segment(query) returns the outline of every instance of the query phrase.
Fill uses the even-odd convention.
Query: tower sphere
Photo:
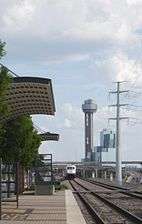
[[[97,105],[94,100],[90,99],[87,100],[85,100],[83,105],[82,103],[82,109],[84,113],[95,113],[97,110]]]

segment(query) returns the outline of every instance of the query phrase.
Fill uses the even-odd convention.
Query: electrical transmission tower
[[[110,118],[108,119],[111,120],[115,120],[116,122],[116,145],[115,143],[116,149],[116,180],[119,185],[122,185],[122,165],[121,156],[120,139],[120,120],[127,119],[129,118],[127,117],[121,117],[120,114],[120,108],[124,106],[126,106],[129,104],[121,104],[120,101],[120,94],[130,92],[127,90],[120,90],[120,84],[124,82],[116,82],[117,86],[117,87],[116,91],[110,91],[109,94],[116,94],[117,98],[116,100],[116,104],[109,105],[109,107],[116,107],[116,117]]]

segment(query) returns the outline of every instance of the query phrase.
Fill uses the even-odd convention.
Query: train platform
[[[84,224],[86,223],[84,218],[72,193],[71,190],[66,190],[64,191],[59,191],[57,192],[53,195],[48,196],[48,195],[37,196],[33,195],[24,195],[20,196],[19,203],[19,208],[16,208],[16,207],[15,203],[9,203],[7,202],[3,203],[2,214],[2,219],[0,222],[0,224]]]

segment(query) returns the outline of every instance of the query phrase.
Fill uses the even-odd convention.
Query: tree
[[[34,159],[32,163],[32,167],[39,167],[44,165],[44,161],[43,163],[44,156],[42,154],[38,154],[35,159]]]
[[[9,108],[7,103],[6,96],[7,91],[9,91],[11,83],[12,83],[12,76],[9,75],[8,70],[6,67],[2,66],[0,68],[0,156],[3,160],[3,162],[20,162],[19,173],[21,170],[20,178],[20,182],[19,187],[20,191],[23,191],[24,183],[24,168],[30,166],[34,160],[36,161],[38,157],[38,148],[41,142],[40,136],[39,136],[35,130],[34,130],[32,121],[30,117],[28,116],[21,116],[14,120],[10,120]],[[5,43],[0,40],[0,59],[4,56],[5,52],[4,48],[5,44]]]
[[[7,91],[9,91],[10,86],[12,82],[12,77],[8,72],[8,71],[5,67],[1,66],[0,71],[0,125],[0,157],[2,157],[3,161],[12,162],[14,162],[19,161],[23,167],[27,167],[31,165],[34,161],[39,161],[38,150],[39,147],[41,143],[41,139],[36,130],[34,129],[31,117],[29,116],[21,116],[17,118],[14,120],[10,120],[9,106],[7,105],[6,96]],[[0,40],[0,59],[5,54],[5,50],[4,49],[5,43]]]
[[[3,57],[5,54],[6,53],[4,49],[5,45],[5,42],[2,42],[0,39],[0,60],[2,56]]]
[[[2,144],[2,157],[4,161],[9,161],[14,162],[18,161],[25,167],[30,167],[32,163],[38,156],[38,149],[41,143],[41,139],[36,130],[34,129],[32,121],[30,117],[31,116],[20,116],[20,117],[14,120],[7,122],[5,133]]]
[[[0,69],[0,115],[1,119],[3,117],[5,117],[9,115],[8,103],[7,105],[6,98],[6,94],[9,90],[9,88],[12,82],[12,76],[9,75],[8,70],[4,67],[2,66]]]
[[[10,114],[9,113],[9,109],[8,105],[6,101],[6,94],[9,89],[10,86],[12,82],[12,76],[9,75],[8,71],[5,67],[1,66],[0,69],[0,120],[1,118],[0,127],[0,144],[1,144],[3,137],[5,129],[4,121],[3,118],[7,118]],[[0,40],[0,59],[3,56],[5,51],[4,52],[4,47],[5,43],[2,43]]]
[[[0,118],[2,118],[4,116],[8,116],[8,106],[5,100],[6,94],[11,84],[12,80],[12,76],[9,75],[8,71],[5,67],[1,66],[0,69]],[[5,44],[5,42],[2,42],[0,39],[0,59],[4,56],[5,52],[4,48]]]

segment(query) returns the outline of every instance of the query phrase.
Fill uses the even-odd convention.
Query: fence
[[[18,209],[19,195],[19,163],[3,163],[1,157],[0,159],[0,221],[2,218],[2,208],[3,202],[16,202],[16,206]]]

